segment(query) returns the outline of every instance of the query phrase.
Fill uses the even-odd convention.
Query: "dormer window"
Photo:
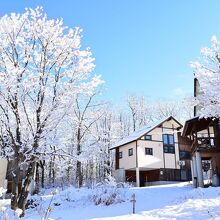
[[[144,138],[146,140],[152,140],[152,135],[145,135]]]

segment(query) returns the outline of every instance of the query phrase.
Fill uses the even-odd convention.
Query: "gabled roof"
[[[199,118],[199,116],[196,116],[190,119],[185,122],[184,128],[182,132],[182,136],[186,137],[188,135],[192,135],[193,132],[198,132],[203,130],[207,128],[208,128],[209,125],[213,122],[214,122],[214,118]]]
[[[111,150],[121,146],[132,142],[137,140],[151,131],[155,128],[159,126],[165,122],[166,121],[168,121],[172,119],[181,126],[179,127],[181,128],[183,127],[181,123],[176,120],[173,116],[169,116],[169,117],[164,118],[156,122],[154,122],[150,123],[139,130],[136,131],[130,134],[128,137],[124,138],[118,142],[117,142],[110,148]]]

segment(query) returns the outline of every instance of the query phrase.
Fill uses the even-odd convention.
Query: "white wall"
[[[154,169],[157,168],[162,168],[164,167],[163,156],[163,143],[161,142],[146,141],[142,140],[138,140],[138,166],[141,167],[145,167]],[[148,148],[152,148],[153,150],[153,155],[145,155],[145,150],[146,146]]]
[[[152,136],[152,141],[148,140],[144,140],[144,136],[140,138],[137,142],[138,156],[138,167],[148,169],[170,168],[174,169],[178,169],[180,168],[178,164],[179,158],[179,154],[178,139],[177,132],[176,128],[180,125],[173,120],[171,120],[163,123],[162,127],[157,127],[147,134]],[[132,169],[136,167],[136,141],[130,143],[119,148],[119,152],[122,151],[123,153],[123,158],[119,160],[119,168]],[[175,150],[175,154],[167,153],[163,153],[163,134],[174,134]],[[153,155],[145,155],[145,148],[153,148]],[[128,149],[133,147],[133,156],[128,156]],[[172,129],[166,129],[170,127]]]
[[[119,152],[122,152],[122,157],[123,158],[119,159],[119,168],[128,169],[132,169],[136,167],[136,142],[131,142],[133,143],[130,143],[121,147],[119,147]],[[133,148],[133,155],[131,156],[128,155],[128,150],[131,148]]]
[[[174,158],[178,156],[177,155],[168,153],[166,153],[164,154],[165,158],[165,168],[178,169],[180,168],[178,164],[178,160],[177,160]],[[178,157],[179,159],[179,154]]]
[[[176,128],[180,125],[173,120],[163,122],[162,127],[158,127],[154,129],[150,132],[147,134],[152,136],[152,141],[144,140],[144,137],[141,138],[141,140],[138,140],[138,163],[139,167],[145,167],[153,169],[163,168],[167,168],[178,169],[180,168],[178,164],[179,158],[179,152],[178,141],[177,130],[169,129],[170,128]],[[167,153],[163,153],[163,134],[174,134],[175,150],[175,154]],[[146,146],[148,148],[152,148],[153,150],[153,155],[145,155],[145,150]]]
[[[0,159],[0,187],[4,187],[5,189],[6,185],[5,187],[6,179],[7,165],[8,163],[6,159]]]

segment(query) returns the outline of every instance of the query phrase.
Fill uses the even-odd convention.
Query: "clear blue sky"
[[[107,90],[105,96],[116,102],[128,92],[137,93],[143,93],[148,96],[153,100],[157,100],[163,98],[177,98],[186,93],[192,92],[193,84],[193,73],[189,66],[189,62],[196,59],[199,55],[201,47],[210,45],[210,37],[214,34],[220,37],[220,1],[206,0],[187,0],[183,1],[171,0],[84,0],[13,0],[3,1],[0,2],[0,16],[12,12],[23,12],[25,7],[30,7],[43,6],[49,17],[52,18],[63,17],[65,24],[71,27],[78,26],[83,27],[83,45],[90,46],[96,60],[96,73],[101,74],[106,83]]]

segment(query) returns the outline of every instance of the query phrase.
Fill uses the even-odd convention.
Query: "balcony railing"
[[[220,142],[220,140],[216,138],[212,137],[197,137],[193,142],[191,148],[191,150],[192,152],[196,150],[197,149],[201,149],[199,150],[204,149],[204,150],[207,149],[212,149],[217,148],[217,142]]]

